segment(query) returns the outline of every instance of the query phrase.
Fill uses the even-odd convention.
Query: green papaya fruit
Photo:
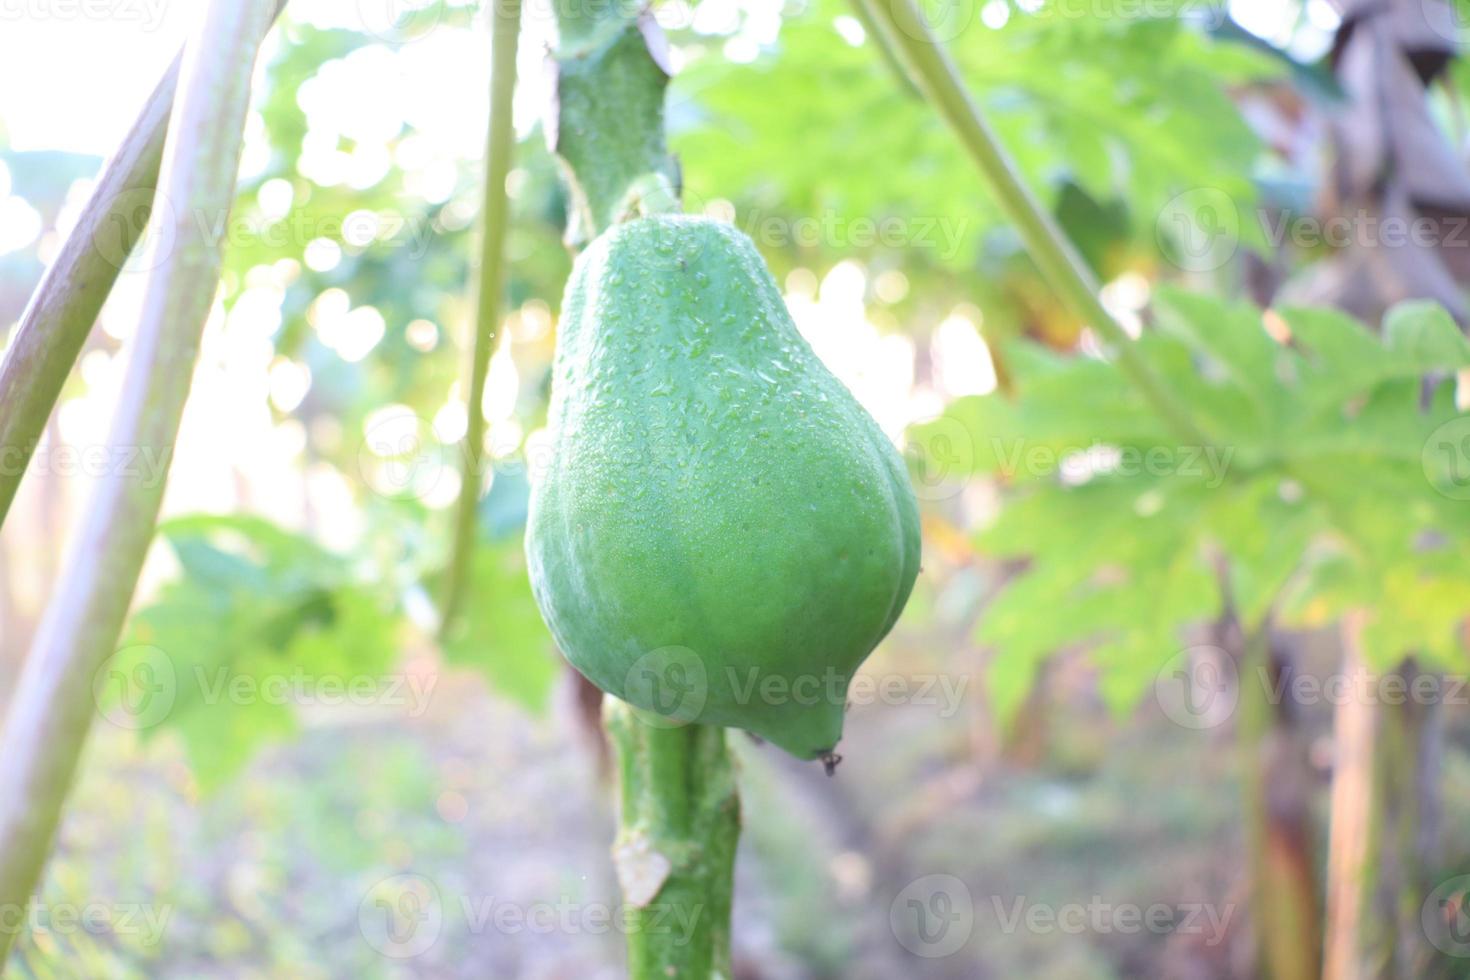
[[[853,673],[895,623],[913,587],[920,560],[919,514],[902,459],[880,428],[799,334],[769,272],[750,239],[729,225],[700,217],[661,215],[621,223],[599,236],[576,261],[563,302],[553,373],[548,463],[533,481],[526,545],[533,592],[552,634],[575,667],[603,690],[674,724],[688,722],[745,728],[802,758],[827,757],[841,735],[847,688]]]

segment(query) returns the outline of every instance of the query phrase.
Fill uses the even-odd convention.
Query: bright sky
[[[184,37],[194,5],[163,0],[102,0],[92,7],[93,0],[0,0],[0,114],[15,150],[60,149],[104,155],[115,146]],[[92,11],[111,8],[100,18]]]
[[[106,156],[114,148],[190,29],[203,0],[0,0],[0,118],[15,150],[58,149]],[[477,146],[483,133],[489,41],[485,31],[430,30],[420,39],[377,51],[394,54],[375,66],[388,69],[391,103],[401,108],[400,122],[433,114],[464,129]],[[322,27],[367,28],[387,40],[394,37],[389,15],[412,9],[420,0],[291,0],[292,17]],[[529,8],[521,49],[522,79],[539,80],[548,24],[531,12],[546,6],[532,4]],[[358,89],[333,102],[332,112],[351,116],[383,108],[377,93]],[[528,90],[517,105],[517,122],[524,131],[537,112]]]

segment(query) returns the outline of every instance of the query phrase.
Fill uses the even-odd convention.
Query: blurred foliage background
[[[733,222],[756,239],[808,340],[909,455],[925,512],[925,566],[907,613],[866,670],[900,692],[855,699],[837,780],[737,735],[747,819],[737,887],[735,954],[742,977],[1254,977],[1260,941],[1251,910],[1235,714],[1183,711],[1164,690],[1178,665],[1242,656],[1225,632],[1269,633],[1298,677],[1339,671],[1338,623],[1366,609],[1365,657],[1382,672],[1411,655],[1439,677],[1463,670],[1470,545],[1456,376],[1470,365],[1449,295],[1396,279],[1367,299],[1326,284],[1369,280],[1353,247],[1298,233],[1352,199],[1342,109],[1359,94],[1342,58],[1353,16],[1323,3],[1065,3],[1001,0],[955,5],[939,31],[1029,182],[1104,283],[1103,299],[1216,443],[1184,447],[1100,353],[1096,337],[1053,298],[956,141],[851,9],[833,0],[664,0],[652,9],[672,40],[669,139],[682,164],[688,208]],[[558,303],[569,265],[561,181],[543,134],[550,11],[530,6],[521,45],[507,313],[482,406],[462,396],[490,45],[482,9],[440,1],[382,11],[303,0],[292,2],[261,57],[220,297],[209,324],[155,546],[126,636],[94,685],[101,714],[48,876],[43,909],[11,963],[18,976],[620,976],[620,936],[587,913],[618,902],[608,862],[612,806],[586,698],[557,656],[526,585],[520,537],[543,434]],[[89,482],[79,450],[103,445],[143,279],[135,256],[102,314],[0,540],[0,693],[11,688]],[[100,158],[11,141],[0,122],[0,345],[84,202]],[[466,624],[440,645],[431,603],[459,485],[452,452],[472,410],[489,420],[481,533]],[[1433,883],[1466,869],[1470,742],[1463,697],[1442,707]],[[931,957],[893,918],[905,888],[952,874],[972,899],[962,947]],[[1323,698],[1295,705],[1307,818],[1324,828],[1333,705]],[[1464,69],[1447,55],[1417,91],[1416,111],[1462,161]],[[1167,909],[1160,928],[1029,926],[1013,910],[1088,904]],[[382,909],[421,916],[423,948],[380,927]],[[54,911],[96,907],[103,924],[69,927]],[[1420,975],[1462,975],[1426,947]],[[1470,197],[1449,196],[1434,214],[1457,215]],[[1404,51],[1442,50],[1416,34]]]

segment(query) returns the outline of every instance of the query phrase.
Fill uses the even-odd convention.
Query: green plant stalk
[[[471,349],[467,409],[467,428],[460,459],[462,477],[442,603],[440,634],[445,637],[452,629],[461,606],[476,539],[478,504],[483,481],[485,422],[482,408],[490,359],[497,337],[503,306],[506,266],[504,245],[509,223],[509,203],[506,186],[514,149],[513,98],[516,80],[516,60],[521,17],[521,0],[497,0],[492,5],[492,57],[489,112],[480,230],[480,247],[474,341]]]
[[[180,66],[176,58],[148,99],[127,135],[107,163],[78,221],[31,296],[0,367],[0,526],[4,519],[67,378],[123,265],[146,225]]]
[[[33,293],[0,364],[0,526],[4,520],[51,413],[102,306],[148,220],[178,78],[180,60],[176,57],[159,81],[122,142],[102,168],[99,179],[78,220]],[[277,1],[274,8],[278,15],[283,2]]]
[[[620,772],[620,831],[614,855],[625,899],[634,912],[627,940],[630,980],[709,980],[730,977],[730,914],[733,890],[733,860],[739,836],[739,807],[736,780],[723,729],[708,726],[650,727],[621,702],[606,698],[606,722]],[[678,208],[679,170],[667,149],[664,131],[664,94],[668,80],[662,32],[648,14],[629,17],[622,5],[557,0],[557,16],[562,45],[555,54],[556,90],[551,143],[561,162],[570,200],[567,241],[576,248],[626,216]]]
[[[255,56],[274,16],[271,0],[211,0],[185,48],[161,163],[154,225],[159,231],[141,313],[110,436],[111,445],[154,448],[171,458],[204,324],[212,306],[221,268],[220,242],[205,230],[222,225],[232,203]],[[0,941],[0,963],[5,958],[40,879],[94,714],[94,681],[114,649],[152,536],[164,489],[163,483],[111,471],[97,482],[64,567],[63,575],[43,615],[0,741]]]
[[[681,189],[678,168],[667,149],[664,130],[664,96],[669,76],[665,55],[667,42],[650,14],[627,16],[619,4],[578,3],[562,0],[566,6],[558,12],[562,43],[553,58],[555,70],[555,103],[548,131],[552,148],[560,160],[569,194],[568,243],[579,249],[603,230],[626,217],[625,206],[631,191],[657,176],[677,193]]]
[[[1192,413],[1163,382],[1134,348],[1133,340],[1101,303],[1095,278],[1052,218],[1021,180],[1015,166],[963,84],[958,71],[943,45],[935,38],[913,0],[853,0],[864,7],[866,19],[883,24],[885,37],[899,48],[900,60],[910,69],[922,90],[956,133],[986,179],[1004,211],[1015,226],[1044,277],[1078,316],[1091,325],[1114,349],[1121,368],[1179,436],[1201,446],[1211,444]]]
[[[658,719],[648,722],[624,702],[606,700],[605,723],[618,755],[621,827],[613,850],[619,879],[632,910],[627,931],[629,975],[634,980],[730,978],[730,922],[734,859],[739,836],[740,816],[735,774],[723,728],[699,725],[669,727]]]

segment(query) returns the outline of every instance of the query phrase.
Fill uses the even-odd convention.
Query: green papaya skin
[[[526,544],[531,581],[542,615],[569,661],[599,688],[673,724],[692,722],[747,729],[801,758],[825,757],[841,737],[847,687],[854,672],[895,623],[912,589],[920,562],[919,514],[902,459],[876,423],[801,337],[754,243],[728,224],[697,217],[664,214],[616,225],[594,241],[575,263],[562,307],[552,383],[549,457],[533,481]]]

